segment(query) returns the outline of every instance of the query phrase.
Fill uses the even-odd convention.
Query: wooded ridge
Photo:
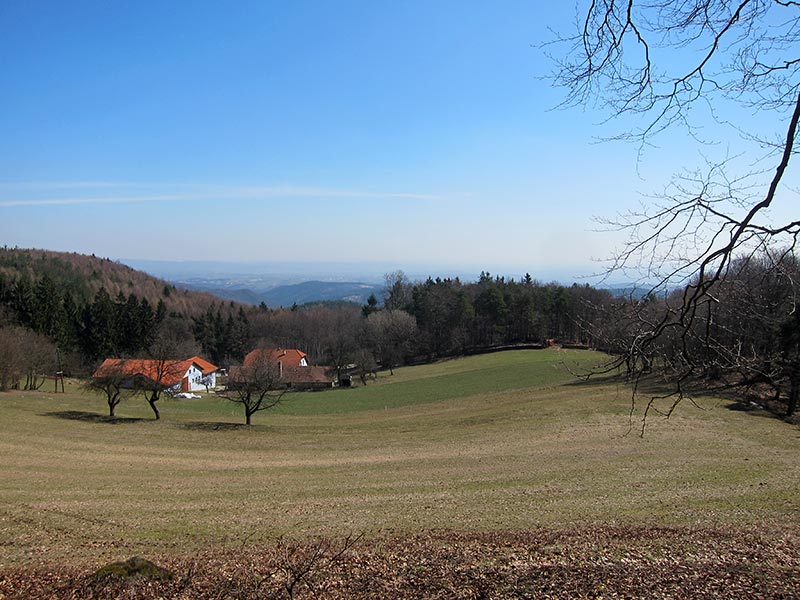
[[[387,274],[382,302],[373,294],[364,306],[348,303],[294,306],[290,309],[248,306],[181,289],[110,260],[84,255],[4,248],[0,252],[0,388],[41,385],[40,375],[64,371],[75,374],[90,374],[102,359],[159,356],[174,358],[200,355],[223,367],[239,364],[254,347],[298,348],[307,353],[311,364],[359,374],[363,384],[375,369],[512,347],[560,345],[600,349],[612,356],[606,371],[621,373],[634,381],[655,371],[675,382],[676,402],[688,393],[688,383],[702,379],[706,388],[730,389],[736,387],[768,395],[791,415],[796,411],[800,386],[800,326],[795,309],[794,283],[799,263],[791,252],[784,253],[778,264],[757,254],[734,261],[680,335],[668,335],[642,343],[642,331],[679,305],[685,291],[678,288],[665,297],[621,297],[589,285],[542,283],[526,274],[517,280],[482,272],[477,282],[464,282],[457,278],[434,278],[412,283],[402,272]]]

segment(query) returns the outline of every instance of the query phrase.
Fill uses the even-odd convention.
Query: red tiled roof
[[[105,359],[93,375],[94,379],[108,376],[114,373],[121,373],[131,378],[142,377],[153,382],[157,382],[166,386],[170,386],[180,383],[193,363],[200,368],[204,375],[218,369],[212,364],[197,356],[189,359],[179,360],[135,359],[117,359],[111,358]]]
[[[333,379],[330,367],[318,366],[310,366],[308,367],[301,367],[289,369],[283,372],[282,381],[289,383],[298,384],[331,383]]]
[[[248,353],[243,362],[243,366],[251,366],[257,361],[262,360],[266,362],[276,364],[280,362],[283,369],[290,369],[300,367],[300,361],[308,355],[297,349],[277,349],[259,348]]]
[[[219,370],[219,367],[202,358],[198,356],[191,357],[189,360],[199,367],[204,375],[207,375],[215,371]]]

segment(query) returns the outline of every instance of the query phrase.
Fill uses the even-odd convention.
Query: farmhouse
[[[201,391],[216,387],[216,375],[218,367],[200,357],[196,356],[185,360],[125,359],[107,358],[100,366],[93,375],[94,379],[115,376],[125,376],[124,387],[141,387],[158,383],[169,391],[176,392],[180,391],[185,392]]]
[[[296,349],[282,349],[260,348],[254,350],[247,354],[243,362],[243,368],[251,367],[259,363],[274,365],[278,370],[280,381],[288,387],[296,389],[320,389],[333,387],[334,379],[330,368],[322,366],[309,366],[306,352]]]
[[[216,377],[219,367],[198,356],[187,359],[200,369],[202,374],[200,382],[203,388],[212,389],[216,387]]]
[[[292,369],[300,367],[308,367],[307,354],[301,350],[295,349],[281,349],[257,348],[246,355],[243,362],[243,366],[251,366],[260,361],[266,363],[275,364],[281,369]]]

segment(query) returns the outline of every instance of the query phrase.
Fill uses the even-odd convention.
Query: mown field
[[[179,571],[199,556],[231,573],[242,567],[242,549],[271,548],[261,567],[286,554],[287,539],[302,548],[324,538],[330,545],[350,534],[362,536],[347,556],[363,557],[359,581],[364,591],[332,583],[303,584],[308,597],[424,597],[426,572],[440,597],[480,597],[476,576],[494,572],[504,587],[486,588],[483,597],[549,597],[531,581],[518,578],[544,565],[611,574],[617,569],[634,573],[624,581],[659,582],[658,570],[684,562],[695,576],[715,572],[706,560],[725,573],[755,564],[745,580],[765,597],[791,597],[800,567],[800,429],[762,412],[733,410],[728,399],[708,398],[685,404],[668,420],[652,417],[644,438],[629,430],[630,391],[617,381],[578,383],[565,366],[584,369],[603,357],[583,350],[509,351],[401,369],[365,387],[293,395],[276,410],[257,414],[248,428],[238,407],[212,395],[199,400],[162,400],[160,422],[155,422],[143,398],[126,399],[110,422],[104,399],[69,384],[66,395],[49,391],[0,393],[0,574],[0,595],[13,596],[38,577],[74,581],[107,562],[138,555],[159,560]],[[412,587],[366,587],[366,558],[400,576]],[[602,597],[592,577],[580,575],[583,588],[571,588],[555,576],[551,597]],[[165,597],[204,597],[190,585]],[[417,572],[407,570],[427,557],[442,559]],[[670,598],[695,588],[674,581]],[[403,551],[413,554],[401,567],[393,562]],[[462,584],[444,585],[449,573]],[[276,565],[269,582],[285,572]],[[618,593],[637,595],[636,586]],[[605,597],[615,597],[604,582]],[[326,572],[339,573],[331,561]]]

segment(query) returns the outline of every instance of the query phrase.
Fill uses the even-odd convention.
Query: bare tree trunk
[[[120,403],[121,399],[121,393],[122,392],[118,391],[108,398],[110,417],[115,417],[115,412],[116,406]]]
[[[158,420],[160,419],[160,414],[156,405],[156,401],[157,402],[159,398],[157,396],[155,397],[152,396],[148,398],[148,402],[155,416],[155,419]]]

